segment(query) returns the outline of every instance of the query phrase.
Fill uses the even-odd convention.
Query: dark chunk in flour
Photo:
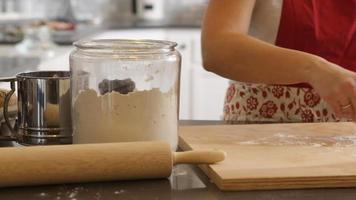
[[[120,93],[123,94],[127,94],[130,92],[134,91],[135,87],[135,82],[130,79],[126,79],[120,80],[117,79],[113,80],[104,79],[103,81],[99,83],[98,87],[99,87],[100,94],[103,95],[109,92],[115,91]]]

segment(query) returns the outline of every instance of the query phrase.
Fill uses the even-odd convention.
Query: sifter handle
[[[219,150],[193,150],[195,151],[177,152],[173,153],[173,165],[178,164],[211,164],[216,163],[222,161],[226,158],[226,152]]]
[[[3,78],[0,78],[0,82],[10,82],[11,91],[6,94],[5,96],[3,110],[3,114],[5,121],[5,122],[9,129],[12,134],[14,134],[14,129],[11,124],[8,115],[8,108],[11,97],[15,91],[15,85],[16,77],[7,77]],[[13,140],[15,138],[11,137],[10,136],[9,140]]]

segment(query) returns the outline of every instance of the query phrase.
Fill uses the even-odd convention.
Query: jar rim
[[[156,50],[172,50],[178,45],[176,44],[178,43],[165,40],[138,39],[92,39],[88,40],[80,40],[73,43],[74,46],[80,49],[87,50],[115,50],[135,51]]]
[[[16,77],[17,78],[30,79],[44,79],[48,80],[53,79],[67,79],[71,77],[71,75],[70,71],[32,71],[30,72],[26,72],[17,74]]]

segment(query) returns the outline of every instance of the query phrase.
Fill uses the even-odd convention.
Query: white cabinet
[[[193,119],[193,92],[193,88],[192,81],[193,77],[191,71],[192,65],[191,61],[192,51],[192,43],[194,42],[191,34],[196,32],[193,30],[188,31],[186,30],[173,30],[168,30],[166,39],[172,41],[177,42],[178,46],[177,47],[178,51],[182,54],[181,72],[180,95],[180,119]]]
[[[193,69],[191,73],[193,78],[192,81],[192,92],[193,96],[192,101],[192,119],[207,120],[215,120],[222,119],[224,98],[226,90],[228,86],[228,80],[224,79],[216,74],[199,69]]]
[[[92,38],[97,39],[165,39],[167,34],[167,30],[165,29],[127,29],[123,30],[109,30],[98,34],[92,37]]]
[[[168,31],[168,39],[178,43],[178,49],[182,54],[183,59],[182,66],[181,91],[181,101],[180,118],[183,119],[208,120],[217,120],[222,119],[224,98],[226,90],[228,86],[228,80],[217,75],[206,71],[202,66],[200,29],[188,29],[174,30],[175,29]]]

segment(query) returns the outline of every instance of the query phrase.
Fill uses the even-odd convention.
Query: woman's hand
[[[317,66],[312,73],[310,83],[319,94],[331,107],[335,113],[337,117],[351,119],[356,122],[356,73],[342,68],[339,66],[330,62],[324,60],[319,68]]]

